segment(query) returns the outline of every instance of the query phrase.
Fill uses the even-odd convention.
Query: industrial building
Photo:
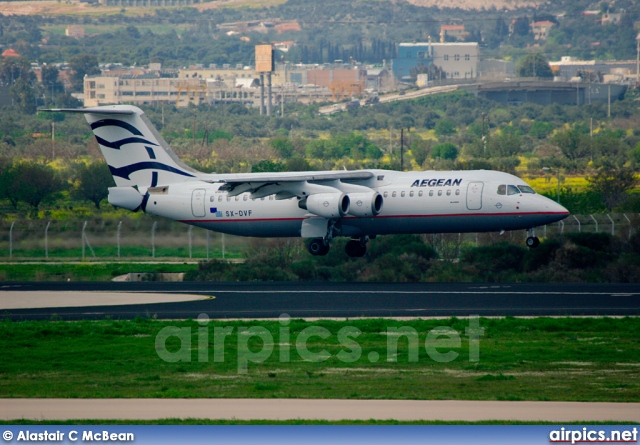
[[[445,78],[450,79],[472,79],[479,76],[479,46],[477,42],[466,42],[442,43],[425,42],[421,43],[400,43],[398,49],[398,57],[392,60],[392,71],[397,80],[408,81],[413,79],[412,73],[416,70],[426,70],[432,65],[442,71]]]

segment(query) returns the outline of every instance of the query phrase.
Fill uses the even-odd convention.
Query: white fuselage
[[[554,201],[534,193],[512,192],[518,188],[509,188],[511,194],[506,193],[507,186],[527,186],[522,180],[512,175],[494,171],[446,171],[404,172],[368,170],[374,174],[374,178],[348,183],[364,186],[380,193],[384,198],[382,210],[377,216],[358,217],[347,214],[339,219],[335,226],[338,236],[366,236],[408,233],[455,233],[529,229],[558,221],[568,216],[569,212]],[[299,207],[297,198],[276,199],[275,195],[252,199],[250,192],[231,196],[220,189],[223,183],[197,181],[193,180],[169,185],[160,192],[152,191],[146,204],[145,212],[219,232],[243,236],[264,237],[300,237],[303,221],[319,217]],[[242,178],[246,175],[215,175],[217,180]],[[351,207],[359,204],[351,201]]]

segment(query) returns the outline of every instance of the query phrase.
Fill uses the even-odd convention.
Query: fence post
[[[49,258],[48,251],[48,232],[51,222],[52,221],[48,221],[48,222],[45,229],[45,258],[47,259]]]
[[[120,243],[121,231],[122,221],[119,221],[118,225],[117,226],[117,257],[120,258],[121,256],[121,247]]]
[[[82,258],[84,261],[85,257],[85,230],[87,225],[87,221],[85,221],[82,228],[81,238],[82,244]]]
[[[598,223],[597,221],[592,214],[590,216],[593,221],[595,222],[596,228],[596,234],[598,231]]]
[[[630,240],[631,236],[631,222],[629,218],[628,218],[626,214],[623,214],[623,215],[628,222],[629,223],[628,236],[628,240]]]
[[[547,226],[545,223],[544,228],[544,238],[547,238]]]
[[[188,231],[189,249],[189,258],[192,259],[192,232],[193,226],[189,226]]]
[[[155,234],[157,226],[157,221],[154,221],[153,225],[152,226],[151,238],[152,246],[152,258],[155,258]]]
[[[11,260],[13,253],[13,241],[12,234],[15,222],[12,222],[10,227],[9,234],[9,257]]]
[[[612,229],[612,236],[615,236],[615,224],[613,220],[608,213],[607,216],[611,222],[612,227],[611,231]]]
[[[578,222],[579,228],[579,233],[581,233],[581,224],[577,217],[574,215],[572,215],[577,222]],[[564,224],[563,227],[564,229]]]
[[[206,230],[206,259],[209,260],[209,249],[210,235],[210,231],[208,230]]]
[[[559,221],[561,229],[560,232],[560,234],[563,234],[564,230],[564,223],[563,221]]]

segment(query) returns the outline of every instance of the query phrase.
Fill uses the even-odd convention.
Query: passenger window
[[[430,190],[429,192],[429,196],[433,196],[434,194],[433,190]]]
[[[418,196],[421,197],[423,196],[423,191],[422,190],[420,191],[419,192]]]
[[[246,195],[243,196],[243,201],[247,201],[248,200],[248,196]]]
[[[442,190],[439,190],[438,192],[438,196],[442,196]]]
[[[402,191],[401,193],[401,197],[405,197],[405,191]]]
[[[239,199],[239,196],[235,196],[235,201],[239,201],[240,197]]]
[[[516,186],[512,185],[508,185],[507,192],[508,196],[509,195],[519,194],[520,192],[518,188]]]
[[[451,194],[451,190],[447,190],[446,193],[447,196],[450,196]]]
[[[383,194],[383,197],[386,198],[388,197],[388,192],[385,191]]]
[[[274,200],[274,196],[272,194],[270,197],[269,195],[269,200]]]
[[[231,201],[231,197],[227,196],[227,202],[230,202]]]
[[[213,196],[210,197],[210,202],[214,202],[215,197]]]
[[[410,197],[413,197],[414,195],[414,191],[411,191],[410,193]]]
[[[393,192],[392,193],[392,197],[396,197],[397,193],[395,191]]]
[[[506,185],[499,185],[497,190],[497,194],[500,195],[506,195]]]
[[[460,195],[460,191],[458,188],[455,192],[455,195]]]
[[[223,198],[223,196],[221,195],[219,196],[218,197],[218,202],[221,202]]]

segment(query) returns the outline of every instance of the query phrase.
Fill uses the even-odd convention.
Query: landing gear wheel
[[[365,255],[367,250],[366,245],[359,240],[351,240],[346,243],[345,247],[345,251],[348,256],[353,257],[361,257]]]
[[[526,243],[527,247],[532,248],[536,248],[539,246],[540,242],[539,238],[534,236],[531,236],[526,239]]]
[[[308,250],[312,255],[317,256],[323,256],[327,254],[331,246],[321,238],[315,238],[310,241],[307,246]]]

